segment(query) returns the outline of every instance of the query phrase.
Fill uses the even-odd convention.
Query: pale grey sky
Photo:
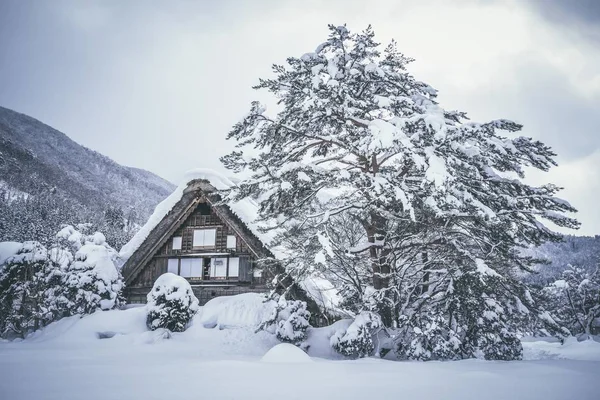
[[[261,77],[269,76],[271,63],[283,63],[286,57],[311,51],[327,37],[327,23],[348,24],[349,29],[360,30],[372,23],[381,43],[395,37],[402,52],[416,59],[410,70],[415,76],[438,89],[443,107],[465,111],[475,120],[506,118],[525,124],[523,134],[544,140],[557,151],[561,166],[546,174],[536,174],[531,178],[537,183],[551,181],[566,188],[562,195],[580,209],[581,234],[600,234],[600,175],[600,0],[433,0],[233,1],[60,1],[0,0],[0,105],[25,113],[61,130],[81,144],[98,151],[123,164],[147,169],[177,183],[187,170],[200,167],[222,170],[218,158],[231,149],[224,136],[246,111],[251,100],[264,97],[250,88]]]

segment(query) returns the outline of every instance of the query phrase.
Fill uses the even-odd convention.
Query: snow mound
[[[333,349],[330,343],[332,336],[338,336],[343,334],[353,322],[353,319],[343,319],[337,321],[330,325],[323,327],[316,328],[312,327],[307,330],[307,338],[305,342],[307,346],[307,353],[312,357],[339,360],[346,358]]]
[[[558,342],[541,340],[535,341],[523,341],[524,359],[529,360],[560,359],[565,359],[587,361],[600,361],[600,343],[593,340],[587,340],[579,342],[574,336],[566,339],[564,345]]]
[[[277,345],[272,348],[262,357],[261,361],[269,363],[301,363],[314,362],[304,351],[297,347],[291,344],[287,343],[282,343]]]
[[[139,307],[124,310],[98,311],[92,314],[83,316],[77,315],[56,321],[27,337],[26,341],[37,342],[54,342],[70,344],[95,342],[99,339],[109,339],[120,336],[136,334],[142,334],[147,331],[146,324],[146,313],[145,308]]]
[[[255,328],[271,314],[276,305],[275,301],[266,301],[266,295],[255,293],[246,293],[233,296],[224,296],[215,298],[211,300],[201,309],[200,314],[196,317],[195,322],[199,323],[208,328],[245,327]]]
[[[165,295],[168,300],[187,300],[188,293],[192,291],[190,283],[184,278],[173,273],[168,272],[159,276],[156,280],[151,291],[147,296],[147,302],[153,302],[155,298],[161,295]],[[186,302],[185,306],[190,306]]]

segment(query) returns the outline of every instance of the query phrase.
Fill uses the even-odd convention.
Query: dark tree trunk
[[[422,282],[421,294],[423,294],[427,292],[429,288],[430,273],[429,272],[425,272],[423,276]],[[426,251],[422,253],[422,258],[423,264],[426,269],[429,269],[428,263],[429,259],[428,257],[428,253]]]
[[[373,286],[375,290],[385,292],[382,301],[378,306],[378,311],[385,326],[389,327],[394,326],[397,316],[395,312],[395,304],[394,293],[391,287],[391,274],[392,270],[388,256],[390,252],[385,247],[384,241],[385,233],[385,219],[379,215],[371,214],[371,220],[369,225],[365,227],[368,239],[372,244],[369,250],[372,268],[372,276]]]

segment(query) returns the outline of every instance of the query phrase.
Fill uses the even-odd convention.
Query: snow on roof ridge
[[[186,187],[190,181],[200,179],[206,180],[210,182],[217,190],[226,190],[236,185],[230,178],[214,170],[207,168],[198,168],[187,171],[184,175],[183,183]]]

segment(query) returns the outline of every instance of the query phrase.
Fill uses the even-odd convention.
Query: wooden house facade
[[[179,200],[167,214],[152,230],[141,244],[128,259],[122,268],[127,290],[125,294],[129,303],[143,303],[157,278],[167,272],[172,272],[185,278],[189,281],[196,296],[202,305],[214,297],[251,292],[267,292],[266,279],[263,273],[256,268],[256,261],[263,258],[273,258],[272,254],[228,206],[221,204],[219,195],[215,188],[206,180],[198,179],[190,182]]]

